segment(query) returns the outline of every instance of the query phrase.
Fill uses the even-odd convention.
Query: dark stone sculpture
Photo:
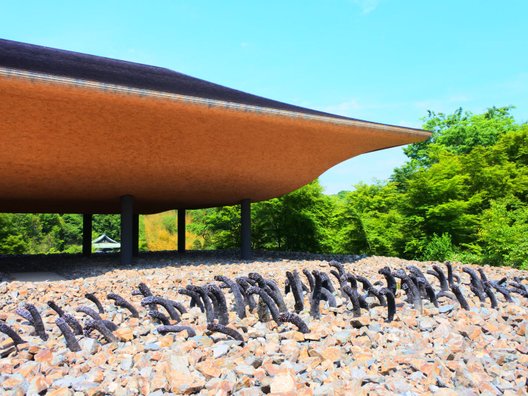
[[[135,307],[129,302],[119,295],[118,295],[114,293],[111,293],[107,295],[107,299],[113,300],[116,306],[125,308],[126,309],[131,313],[132,317],[139,318],[139,314]]]
[[[163,325],[158,327],[157,326],[157,331],[162,335],[164,335],[171,332],[175,332],[177,333],[183,331],[187,331],[188,337],[192,337],[196,336],[196,332],[192,328],[188,326],[172,325]]]
[[[59,328],[65,339],[67,347],[73,352],[77,352],[81,350],[78,342],[69,326],[63,318],[59,316],[55,322]]]
[[[85,298],[86,298],[95,304],[97,308],[99,313],[102,314],[105,312],[103,307],[101,303],[94,294],[90,293],[86,293],[88,294],[85,294]]]
[[[219,332],[229,336],[230,337],[234,339],[242,342],[242,346],[244,343],[244,339],[242,335],[237,331],[231,328],[215,323],[210,323],[207,325],[207,329],[212,332]]]
[[[299,332],[306,334],[310,332],[310,331],[306,323],[297,315],[293,313],[280,313],[279,318],[281,322],[288,322],[293,324],[297,327]]]

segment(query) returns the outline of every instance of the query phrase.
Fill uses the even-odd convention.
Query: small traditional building
[[[98,237],[92,241],[92,247],[95,248],[96,252],[100,252],[104,253],[116,251],[120,249],[121,245],[120,243],[107,236],[104,232],[103,234]]]

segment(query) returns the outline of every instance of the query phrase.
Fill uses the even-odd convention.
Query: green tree
[[[108,214],[98,214],[93,216],[92,232],[92,236],[96,237],[104,233],[111,238],[116,240],[120,240],[120,215]]]
[[[482,262],[494,265],[508,265],[522,269],[528,269],[528,205],[513,197],[505,197],[505,198],[492,202],[490,208],[484,211],[482,217],[481,225],[478,235],[479,241],[482,247]]]
[[[395,183],[384,184],[379,183],[373,185],[359,184],[355,186],[355,190],[348,193],[338,201],[333,224],[335,231],[335,251],[343,253],[362,253],[380,255],[396,255],[400,250],[404,239],[403,230],[404,220],[399,210],[399,194]]]
[[[303,187],[281,197],[254,204],[252,217],[254,241],[255,247],[259,248],[294,251],[323,252],[331,251],[333,247],[332,242],[330,224],[333,212],[333,200],[325,195],[317,179]]]
[[[261,249],[298,251],[332,251],[332,246],[330,220],[331,220],[333,207],[331,198],[323,194],[323,189],[316,180],[291,193],[278,198],[252,204],[252,248]],[[222,249],[231,248],[238,248],[240,244],[240,207],[236,205],[193,212],[193,222],[190,226],[192,232],[204,237],[207,243],[206,247]]]
[[[452,114],[437,113],[430,111],[424,121],[423,128],[432,132],[432,136],[426,141],[409,145],[403,150],[411,160],[423,165],[429,165],[432,160],[429,155],[431,145],[439,145],[456,154],[468,154],[474,147],[494,145],[503,134],[515,130],[519,127],[511,113],[512,107],[508,107],[492,107],[482,114],[476,115],[469,112],[464,112],[461,107]]]
[[[227,206],[208,209],[197,213],[204,215],[201,217],[193,217],[193,222],[190,226],[190,230],[193,232],[197,231],[202,235],[207,236],[203,249],[227,249],[239,247],[240,243],[240,208],[237,204],[236,206]],[[201,219],[203,224],[198,231],[198,225]]]

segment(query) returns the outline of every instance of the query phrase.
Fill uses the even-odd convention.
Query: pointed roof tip
[[[113,244],[118,244],[120,243],[116,241],[109,237],[104,233],[97,237],[96,239],[92,240],[92,244],[108,243]]]

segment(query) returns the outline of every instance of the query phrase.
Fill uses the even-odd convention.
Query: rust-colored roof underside
[[[283,195],[309,182],[337,163],[362,153],[424,140],[429,134],[422,131],[346,119],[239,105],[217,101],[193,100],[175,95],[103,87],[66,79],[48,79],[19,73],[9,74],[0,72],[0,212],[36,212],[119,213],[119,197],[128,194],[135,196],[135,210],[139,213],[153,213],[176,208],[201,208],[239,203],[243,199],[258,201]]]

